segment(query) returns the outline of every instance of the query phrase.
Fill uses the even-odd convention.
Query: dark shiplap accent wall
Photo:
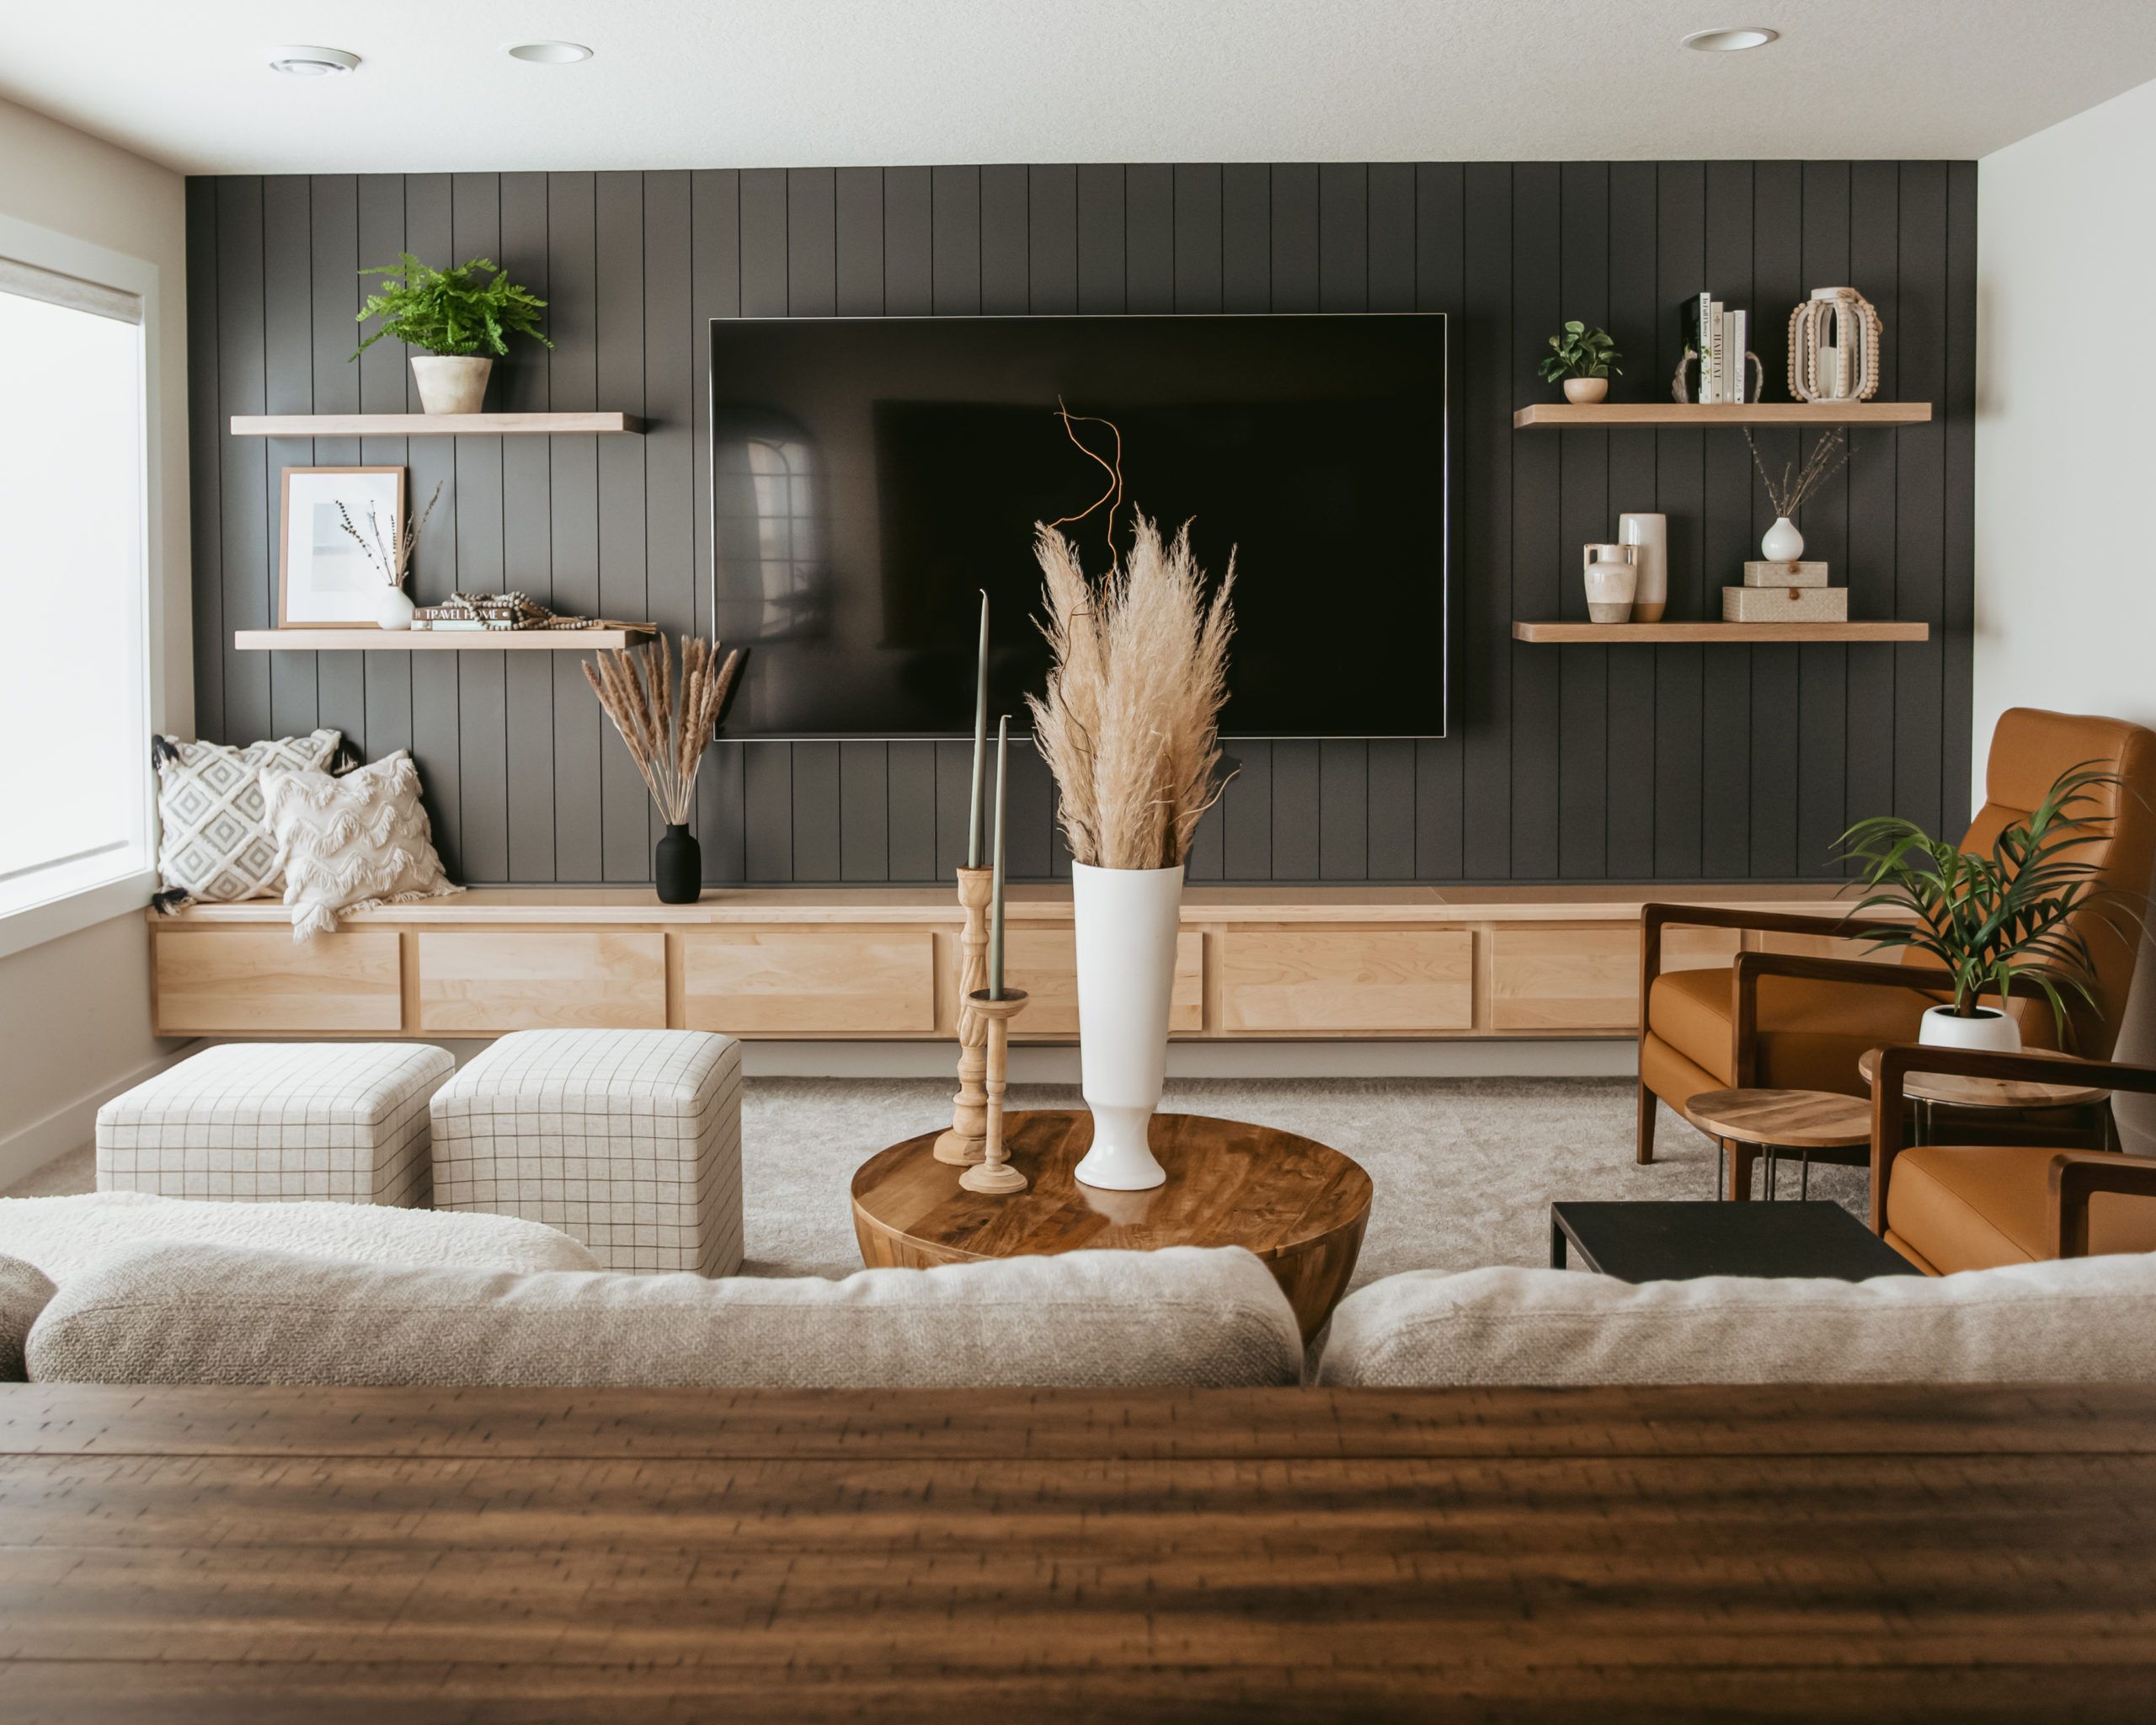
[[[1413,309],[1453,312],[1456,611],[1450,738],[1239,745],[1242,772],[1199,836],[1193,876],[1231,881],[1778,879],[1822,873],[1829,841],[1854,816],[1890,809],[1956,833],[1966,819],[1971,715],[1976,172],[1972,163],[1687,163],[1018,167],[192,179],[187,187],[198,729],[229,740],[335,724],[376,755],[414,750],[450,868],[472,883],[645,881],[654,830],[640,785],[568,654],[234,654],[231,632],[272,621],[279,469],[291,463],[408,462],[417,498],[450,481],[422,553],[419,596],[513,585],[563,609],[701,627],[706,606],[705,320],[734,315]],[[1809,286],[1849,281],[1886,318],[1884,395],[1938,403],[1932,425],[1860,434],[1856,458],[1802,514],[1808,548],[1851,587],[1854,615],[1930,621],[1927,644],[1529,648],[1508,638],[1514,617],[1584,617],[1578,547],[1613,535],[1620,509],[1662,508],[1672,516],[1672,616],[1710,617],[1769,518],[1742,438],[1695,430],[1513,433],[1513,408],[1551,393],[1532,373],[1538,346],[1563,316],[1608,323],[1630,358],[1622,393],[1663,399],[1675,361],[1674,304],[1704,285],[1755,312],[1755,345],[1780,397],[1786,311]],[[947,879],[963,842],[967,745],[876,741],[716,745],[706,763],[698,821],[713,883]],[[350,365],[360,269],[407,250],[438,264],[485,253],[550,300],[554,349],[498,366],[496,407],[628,409],[653,421],[644,438],[232,441],[222,430],[232,413],[414,410],[403,350],[386,341]],[[1021,877],[1061,873],[1047,776],[1029,751],[1014,765],[1011,867]],[[1761,435],[1770,463],[1798,456],[1796,433]]]

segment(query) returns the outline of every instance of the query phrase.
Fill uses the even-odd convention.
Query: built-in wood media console
[[[150,918],[157,1028],[162,1035],[485,1037],[523,1028],[582,1026],[690,1028],[762,1039],[919,1039],[953,1034],[960,926],[954,892],[925,889],[723,890],[691,906],[659,905],[646,889],[503,889],[358,912],[337,934],[296,943],[280,904],[198,905]],[[1183,906],[1171,1024],[1178,1037],[1207,1039],[1625,1036],[1636,1031],[1640,906],[1650,900],[1829,912],[1834,900],[1825,887],[1592,888],[1191,888]],[[1009,910],[1008,977],[1033,997],[1018,1033],[1034,1041],[1073,1040],[1077,1027],[1071,906],[1067,889],[1014,889]],[[1665,969],[1726,963],[1740,940],[1732,930],[1673,930],[1663,953]]]

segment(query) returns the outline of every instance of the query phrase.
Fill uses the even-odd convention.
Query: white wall
[[[179,174],[16,105],[0,100],[0,214],[141,260],[158,272],[154,343],[158,563],[151,572],[150,617],[154,657],[152,721],[159,729],[192,735],[191,644],[187,495],[184,183]],[[173,1046],[150,1035],[147,936],[139,910],[0,959],[0,1188],[51,1157],[88,1140],[95,1105],[168,1058]],[[97,643],[58,644],[93,667]],[[0,750],[34,746],[34,740],[4,739]]]
[[[2156,179],[2156,83],[2148,83],[1983,159],[1979,167],[1978,411],[1976,451],[1976,628],[1974,686],[1977,800],[1982,801],[1983,754],[1999,713],[2017,704],[2116,716],[2156,727],[2156,430],[2146,332],[2156,305],[2156,229],[2147,190]],[[2118,1055],[2130,1060],[2156,1060],[2156,950],[2145,949]],[[2122,1112],[2145,1140],[2155,1123],[2146,1106]]]

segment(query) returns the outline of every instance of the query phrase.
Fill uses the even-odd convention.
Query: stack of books
[[[1701,404],[1741,403],[1746,400],[1746,354],[1748,313],[1742,310],[1727,310],[1721,302],[1704,291],[1679,303],[1678,312],[1680,335],[1687,349],[1699,359],[1698,385],[1695,398]]]

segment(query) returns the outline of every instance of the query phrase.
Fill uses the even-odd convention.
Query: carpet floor
[[[1163,1108],[1237,1119],[1294,1131],[1342,1150],[1369,1171],[1374,1186],[1372,1215],[1353,1284],[1411,1268],[1547,1264],[1549,1203],[1555,1199],[1712,1199],[1713,1145],[1665,1108],[1652,1166],[1633,1162],[1633,1086],[1630,1079],[1507,1079],[1172,1081]],[[855,1167],[886,1145],[948,1123],[948,1081],[759,1079],[744,1090],[744,1175],[748,1274],[842,1276],[860,1268],[846,1195]],[[87,1150],[53,1163],[4,1195],[27,1196],[94,1189],[94,1163]],[[1816,1167],[1811,1191],[1865,1214],[1867,1176],[1861,1168]],[[1075,1087],[1013,1086],[1015,1107],[1080,1107]],[[1796,1173],[1783,1172],[1783,1195],[1794,1196]]]

